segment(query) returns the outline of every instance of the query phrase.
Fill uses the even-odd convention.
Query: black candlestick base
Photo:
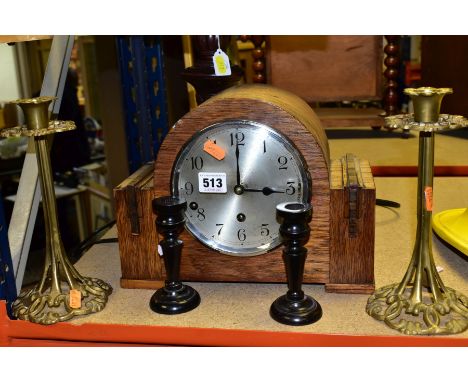
[[[157,313],[171,315],[184,313],[192,310],[199,306],[201,300],[198,292],[191,287],[180,283],[176,283],[159,289],[152,295],[150,302],[150,308]]]
[[[309,296],[305,296],[300,300],[292,299],[286,294],[276,299],[272,304],[270,310],[270,316],[278,322],[287,325],[298,326],[311,324],[319,320],[322,316],[322,309],[320,305],[316,300]]]

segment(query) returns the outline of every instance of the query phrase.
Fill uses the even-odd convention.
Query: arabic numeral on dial
[[[197,217],[200,221],[201,221],[205,220],[206,216],[205,215],[205,210],[202,208],[200,208],[196,211],[198,212]]]
[[[221,232],[223,228],[224,224],[218,223],[217,222],[216,227],[220,227],[217,233],[218,236],[222,235],[221,234]]]
[[[279,170],[286,170],[289,168],[285,165],[288,163],[288,160],[286,156],[280,156],[279,158],[278,156]]]
[[[193,184],[189,182],[186,182],[184,186],[184,188],[186,192],[187,195],[192,195],[194,190]]]
[[[261,236],[269,236],[270,232],[268,228],[267,228],[269,224],[262,224],[261,226],[261,230],[260,232]]]
[[[264,139],[263,144],[263,153],[266,153],[266,142]]]
[[[201,170],[203,167],[203,158],[199,156],[195,156],[197,157],[191,157],[191,166],[192,170],[197,169],[197,170]]]
[[[237,235],[239,241],[245,241],[246,239],[245,229],[239,229]]]
[[[241,132],[237,132],[235,133],[231,133],[230,136],[231,142],[231,146],[234,146],[235,144],[244,146],[243,145],[245,144],[243,142],[245,138],[244,134]]]
[[[287,183],[288,187],[286,189],[286,194],[289,195],[294,195],[296,191],[296,188],[294,186],[295,182],[293,181],[288,181]]]

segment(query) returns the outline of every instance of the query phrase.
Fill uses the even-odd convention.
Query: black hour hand
[[[244,191],[247,192],[260,192],[264,194],[266,196],[270,195],[274,193],[285,193],[285,191],[275,190],[269,187],[265,187],[261,189],[244,188]]]

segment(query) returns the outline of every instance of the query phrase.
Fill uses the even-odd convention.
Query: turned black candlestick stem
[[[311,324],[319,320],[322,315],[322,310],[320,304],[313,298],[304,294],[302,290],[302,285],[305,261],[307,254],[307,249],[303,246],[307,243],[310,233],[310,229],[308,225],[312,216],[312,205],[304,203],[287,202],[279,204],[276,208],[278,217],[282,220],[279,231],[284,241],[283,258],[286,270],[288,285],[288,292],[274,301],[270,309],[270,314],[272,318],[281,323],[295,326]]]
[[[163,256],[166,273],[166,277],[165,286],[157,290],[151,298],[150,303],[150,308],[157,313],[166,314],[178,314],[187,312],[197,307],[200,303],[200,297],[197,291],[191,287],[180,282],[179,278],[181,254],[183,246],[183,242],[178,238],[184,228],[185,218],[184,213],[187,207],[186,201],[177,197],[166,196],[154,199],[152,203],[153,211],[156,215],[156,227],[159,234],[163,236],[163,240],[159,241],[159,254]]]

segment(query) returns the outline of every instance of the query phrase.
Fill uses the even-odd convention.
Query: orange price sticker
[[[426,206],[426,210],[428,211],[432,211],[433,205],[433,191],[432,187],[428,186],[426,186],[424,190]]]
[[[74,309],[82,308],[81,307],[81,291],[75,289],[71,289],[70,292],[69,301],[70,299],[70,307]]]
[[[215,158],[215,159],[220,160],[224,159],[225,155],[225,151],[219,146],[211,140],[207,140],[204,144],[203,150],[206,152]]]

